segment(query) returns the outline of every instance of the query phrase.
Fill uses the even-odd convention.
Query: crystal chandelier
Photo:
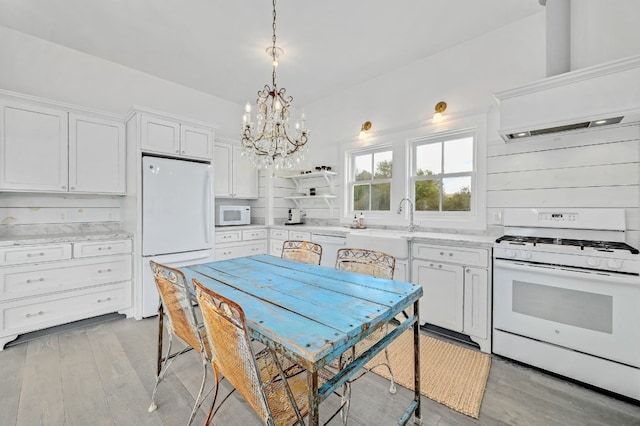
[[[277,59],[283,51],[276,44],[276,0],[273,1],[272,45],[266,49],[272,60],[272,87],[265,85],[263,89],[258,90],[256,122],[252,120],[250,103],[246,104],[243,120],[242,142],[244,155],[252,161],[259,170],[271,166],[278,168],[292,168],[295,163],[300,161],[308,149],[307,145],[309,132],[306,128],[306,121],[304,113],[301,114],[300,121],[296,123],[292,134],[290,122],[290,107],[293,97],[287,95],[285,87],[278,89],[276,82],[276,68],[278,64]]]

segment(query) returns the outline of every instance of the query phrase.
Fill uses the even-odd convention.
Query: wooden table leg
[[[309,420],[308,424],[314,426],[319,426],[319,406],[318,383],[318,372],[311,372],[307,371],[308,392],[309,404]]]
[[[414,397],[417,404],[414,414],[414,423],[417,425],[421,424],[422,420],[421,411],[421,401],[420,384],[421,380],[420,365],[420,333],[419,310],[419,302],[415,301],[413,307],[416,318],[416,322],[413,324],[414,344]]]

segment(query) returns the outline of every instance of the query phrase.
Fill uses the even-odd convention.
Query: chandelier
[[[243,119],[242,144],[243,150],[242,154],[251,160],[259,170],[271,166],[278,168],[291,168],[304,157],[304,153],[308,150],[307,144],[309,132],[306,128],[306,118],[304,113],[301,114],[300,121],[295,123],[294,129],[291,128],[290,119],[290,108],[293,97],[286,94],[286,89],[276,87],[276,68],[278,64],[278,58],[284,50],[276,46],[276,0],[273,1],[272,45],[266,49],[272,60],[272,86],[266,85],[257,94],[257,113],[255,123],[252,119],[251,112],[251,104],[247,102]]]

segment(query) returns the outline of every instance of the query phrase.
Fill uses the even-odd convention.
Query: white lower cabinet
[[[480,345],[481,351],[490,352],[491,346],[489,331],[490,323],[489,253],[487,249],[430,245],[421,243],[414,243],[412,251],[412,282],[422,286],[424,294],[420,301],[420,321],[465,334]]]
[[[289,239],[289,231],[280,229],[271,229],[269,236],[269,254],[274,256],[281,257],[284,240],[285,241]]]
[[[267,253],[267,233],[266,229],[252,229],[250,230],[216,231],[215,242],[216,240],[215,256],[215,260],[223,260],[240,257]]]
[[[32,246],[27,245],[7,247],[0,250],[4,262],[0,268],[0,351],[9,342],[21,334],[82,319],[126,309],[131,306],[131,282],[132,274],[131,239],[94,242],[61,243]],[[53,253],[55,257],[47,256]]]

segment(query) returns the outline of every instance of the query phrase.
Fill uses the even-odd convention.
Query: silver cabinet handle
[[[439,266],[438,264],[438,268],[442,268],[442,267],[441,263]]]
[[[112,269],[110,268],[106,269],[104,269],[102,270],[100,269],[96,272],[101,273],[107,273],[112,271]]]
[[[105,250],[112,250],[112,247],[110,246],[106,247],[107,248],[103,247],[98,247],[98,251]]]
[[[27,279],[26,282],[28,284],[36,282],[41,282],[45,280],[43,279],[45,278],[41,277],[37,279]]]
[[[470,269],[467,268],[466,271],[466,273],[470,273]]]
[[[101,303],[110,301],[111,299],[111,297],[107,297],[106,299],[97,299],[97,303]]]
[[[450,252],[449,255],[450,257],[453,256],[453,253]]]
[[[45,314],[44,313],[43,311],[39,311],[39,312],[32,314],[27,314],[25,315],[28,319],[29,318],[37,316],[41,316]]]
[[[71,190],[75,190],[75,187],[71,186],[73,187],[70,187]]]
[[[28,253],[27,256],[28,257],[40,256],[44,256],[46,254],[43,252],[41,252],[36,254],[30,253]]]

